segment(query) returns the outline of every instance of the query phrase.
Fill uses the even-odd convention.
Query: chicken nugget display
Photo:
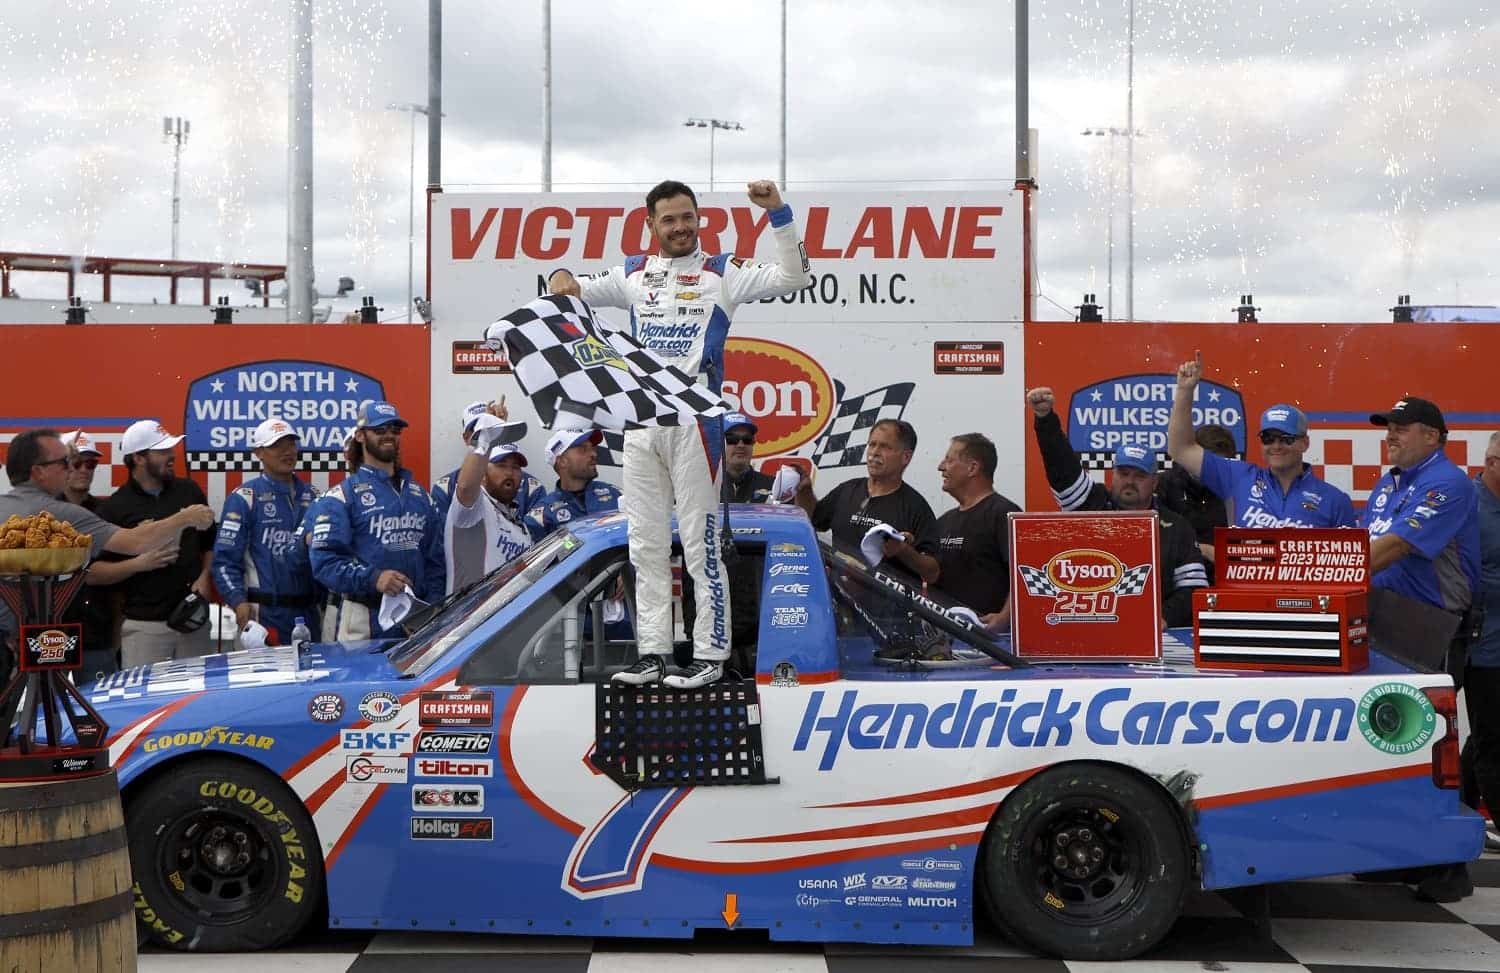
[[[47,547],[50,549],[60,549],[72,547],[71,539],[59,532],[51,535],[48,540]]]
[[[0,527],[0,550],[55,550],[90,547],[91,535],[81,534],[70,522],[58,520],[51,512],[43,511],[28,517],[12,515]]]
[[[72,538],[72,546],[76,548],[89,548],[91,545],[91,535],[77,534]]]
[[[0,549],[7,550],[21,549],[25,547],[25,528],[16,528],[7,526],[0,538]],[[12,516],[11,521],[18,521],[20,519]]]

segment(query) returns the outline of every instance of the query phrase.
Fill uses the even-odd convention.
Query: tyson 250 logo
[[[814,438],[830,420],[835,403],[834,385],[826,370],[812,357],[793,347],[769,340],[750,338],[729,338],[725,350],[725,378],[722,391],[729,404],[755,421],[758,430],[754,453],[756,458],[790,453]]]
[[[1119,619],[1116,611],[1118,598],[1140,595],[1146,589],[1152,567],[1150,563],[1128,568],[1114,555],[1105,551],[1088,548],[1060,552],[1039,568],[1019,563],[1018,568],[1028,595],[1054,599],[1053,609],[1046,617],[1047,624],[1074,622],[1109,622]]]

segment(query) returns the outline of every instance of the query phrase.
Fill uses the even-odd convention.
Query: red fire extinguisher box
[[[1159,528],[1155,511],[1105,512],[1012,513],[1008,516],[1012,554],[1012,651],[1031,661],[1159,661],[1162,623],[1159,572]]]
[[[1199,668],[1284,671],[1357,672],[1368,668],[1368,618],[1369,536],[1363,529],[1274,528],[1270,529],[1218,528],[1214,539],[1219,586],[1194,592],[1195,660]]]

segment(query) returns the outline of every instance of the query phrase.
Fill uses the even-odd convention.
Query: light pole
[[[1130,129],[1112,126],[1091,126],[1084,129],[1081,134],[1085,136],[1108,137],[1107,176],[1108,181],[1107,270],[1107,290],[1105,320],[1113,320],[1113,232],[1115,220],[1116,174],[1114,158],[1115,137],[1129,135]],[[1137,130],[1134,134],[1143,134]]]
[[[1126,120],[1127,152],[1127,259],[1126,277],[1127,320],[1134,322],[1134,285],[1133,281],[1134,261],[1134,145],[1135,131],[1133,113],[1133,70],[1135,7],[1135,0],[1128,0],[1127,49],[1127,116]]]
[[[173,143],[173,165],[172,203],[171,218],[171,259],[175,261],[179,255],[180,201],[180,175],[182,146],[187,141],[190,131],[190,121],[179,117],[163,117],[163,141]]]
[[[413,283],[414,263],[414,199],[415,119],[419,113],[425,117],[429,115],[429,106],[413,103],[393,103],[386,106],[387,110],[405,112],[409,113],[410,126],[409,157],[409,215],[408,238],[408,279],[406,312],[406,320],[410,324],[414,297]]]
[[[741,123],[714,118],[690,118],[683,124],[688,127],[708,128],[710,132],[710,161],[709,174],[710,178],[709,191],[712,192],[714,187],[714,131],[721,129],[728,131],[743,131]]]
[[[552,43],[551,20],[551,0],[543,0],[543,80],[542,89],[543,111],[542,160],[542,188],[544,192],[552,192]]]

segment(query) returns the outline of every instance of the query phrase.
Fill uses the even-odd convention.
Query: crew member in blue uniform
[[[548,441],[547,450],[558,476],[556,488],[547,494],[526,515],[528,526],[537,541],[577,517],[620,509],[621,490],[613,485],[598,479],[597,446],[602,439],[602,432],[595,430],[582,432],[559,430]]]
[[[350,476],[315,501],[309,511],[311,563],[315,579],[331,593],[322,628],[325,640],[344,640],[401,635],[399,629],[383,630],[377,618],[382,595],[396,595],[408,589],[418,598],[428,602],[441,600],[446,583],[441,548],[441,526],[429,495],[399,463],[400,437],[407,423],[389,402],[370,402],[360,409],[354,449],[360,467]]]
[[[1462,689],[1470,633],[1476,628],[1471,612],[1481,592],[1480,528],[1476,493],[1465,472],[1449,460],[1443,448],[1449,432],[1439,406],[1427,400],[1407,395],[1383,413],[1371,414],[1370,422],[1387,428],[1386,443],[1391,466],[1372,491],[1360,522],[1370,532],[1371,585],[1460,616],[1457,632],[1448,649],[1447,670]],[[1464,862],[1451,865],[1358,876],[1366,880],[1397,880],[1416,884],[1418,899],[1451,903],[1472,894],[1473,885]]]
[[[282,419],[269,419],[257,426],[250,443],[264,474],[246,482],[225,499],[214,549],[212,576],[219,593],[235,612],[236,621],[241,631],[252,618],[268,629],[267,644],[288,644],[297,616],[305,619],[311,630],[317,630],[317,601],[306,546],[300,542],[299,529],[310,505],[319,494],[310,484],[296,476],[299,438],[295,430]]]
[[[1168,428],[1168,453],[1176,465],[1198,479],[1225,502],[1229,522],[1242,527],[1354,527],[1356,520],[1352,502],[1345,492],[1317,477],[1303,458],[1310,444],[1306,415],[1291,404],[1274,404],[1261,415],[1259,436],[1267,463],[1265,467],[1206,451],[1196,440],[1190,411],[1203,369],[1201,353],[1178,367],[1175,395]]]

